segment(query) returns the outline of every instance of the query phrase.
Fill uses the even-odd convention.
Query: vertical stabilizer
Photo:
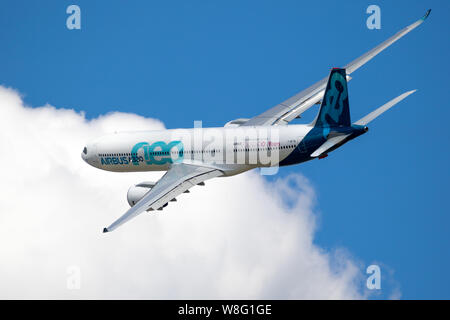
[[[315,127],[330,127],[351,126],[349,107],[348,91],[347,86],[346,73],[345,69],[337,68],[333,68],[330,73],[320,109],[315,122]]]

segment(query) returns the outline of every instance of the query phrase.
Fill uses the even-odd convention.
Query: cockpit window
[[[83,152],[85,154],[87,154],[87,149],[88,148],[84,147]]]

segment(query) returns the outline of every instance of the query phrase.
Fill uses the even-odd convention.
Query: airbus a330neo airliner
[[[157,210],[161,210],[182,193],[189,193],[190,188],[197,185],[204,185],[204,181],[211,178],[235,175],[258,167],[267,168],[297,164],[317,158],[321,159],[347,142],[367,132],[367,124],[384,112],[416,91],[407,91],[352,124],[350,117],[347,83],[352,73],[389,46],[424,22],[430,13],[429,9],[422,18],[403,29],[390,38],[342,68],[333,68],[328,76],[292,97],[255,117],[248,119],[239,119],[228,122],[224,127],[208,128],[177,129],[157,131],[124,132],[107,135],[87,144],[82,151],[82,159],[96,168],[117,172],[156,171],[167,171],[158,182],[142,182],[131,187],[126,195],[131,208],[108,227],[103,229],[103,232],[111,231],[143,212]],[[287,124],[316,104],[320,104],[320,108],[314,121],[309,124]]]

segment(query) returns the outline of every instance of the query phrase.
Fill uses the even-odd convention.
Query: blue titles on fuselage
[[[131,163],[136,166],[143,162],[144,162],[148,165],[163,165],[167,163],[172,163],[182,161],[184,153],[183,150],[183,143],[180,141],[173,141],[166,143],[163,141],[158,141],[151,144],[144,142],[140,142],[134,145],[130,153],[125,156],[101,157],[101,161],[102,165],[127,165]],[[172,149],[176,148],[176,156],[174,160],[172,157]],[[138,154],[141,149],[142,149],[143,156]]]
[[[126,157],[122,156],[124,157],[101,157],[101,164],[104,165],[128,165],[131,160],[131,157]]]

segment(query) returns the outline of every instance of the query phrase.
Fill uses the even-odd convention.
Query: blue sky
[[[414,88],[418,91],[370,125],[369,133],[331,154],[328,158],[281,169],[279,176],[299,171],[310,180],[318,194],[319,223],[315,243],[326,249],[344,247],[365,266],[375,263],[381,264],[382,272],[391,272],[405,299],[450,298],[449,214],[450,205],[446,198],[450,185],[449,133],[446,127],[450,113],[447,101],[450,47],[448,38],[450,3],[445,1],[319,1],[307,3],[296,1],[175,1],[169,2],[136,1],[2,1],[0,13],[0,84],[18,89],[30,106],[40,106],[48,102],[55,106],[85,111],[88,119],[115,110],[161,119],[168,128],[193,127],[193,120],[202,120],[204,126],[220,126],[232,119],[256,115],[280,102],[325,76],[331,67],[342,66],[422,16],[428,8],[432,9],[429,20],[352,75],[353,79],[348,85],[352,119],[356,120],[401,93]],[[66,7],[71,4],[80,5],[82,13],[82,30],[66,29]],[[381,30],[367,30],[365,10],[372,3],[381,7]],[[382,283],[384,290],[374,297],[385,298],[391,283]],[[305,122],[316,114],[314,109],[305,116]]]

